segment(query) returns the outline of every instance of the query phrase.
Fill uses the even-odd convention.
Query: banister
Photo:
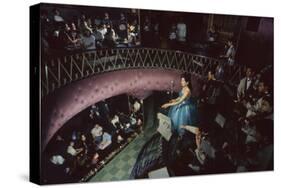
[[[139,68],[177,70],[184,72],[193,73],[202,76],[206,76],[208,70],[220,63],[225,63],[222,60],[181,51],[164,49],[148,48],[117,48],[113,49],[103,49],[91,51],[86,51],[78,53],[66,55],[62,57],[58,57],[49,61],[44,61],[41,66],[41,98],[55,90],[72,82],[78,80],[97,74],[123,69],[135,69]],[[235,65],[230,68],[229,76],[228,82],[235,86],[242,77],[243,67],[239,65]]]

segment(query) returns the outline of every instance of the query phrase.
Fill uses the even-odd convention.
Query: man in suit
[[[251,68],[247,68],[246,72],[246,76],[242,79],[241,79],[237,89],[237,98],[239,102],[241,99],[246,97],[246,96],[249,92],[253,83],[252,75],[253,73]]]
[[[220,56],[220,58],[226,59],[227,64],[231,66],[234,65],[235,61],[235,59],[236,51],[232,40],[228,40],[227,45],[228,48],[225,54]]]

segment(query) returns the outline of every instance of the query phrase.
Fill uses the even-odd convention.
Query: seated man
[[[255,116],[260,113],[265,113],[263,112],[271,111],[270,105],[268,105],[269,99],[271,97],[268,90],[268,86],[264,83],[266,82],[261,82],[259,83],[258,92],[259,98],[256,99],[252,105],[250,102],[248,102],[244,104],[247,109],[246,118],[254,117]]]
[[[67,149],[67,153],[71,156],[69,157],[68,158],[70,164],[69,173],[72,174],[74,172],[78,165],[78,156],[83,150],[82,148],[76,149],[74,147],[74,142],[70,142],[70,143]]]
[[[273,128],[274,130],[272,118],[271,120],[267,118],[269,117],[264,117],[260,119],[256,119],[249,121],[245,121],[243,126],[241,130],[242,130],[243,134],[244,132],[246,137],[242,137],[244,143],[243,147],[244,147],[243,153],[243,157],[247,160],[247,163],[243,163],[239,164],[239,168],[243,167],[242,171],[255,170],[260,170],[271,169],[272,167],[272,157],[273,153],[272,149],[273,139]],[[239,170],[241,171],[241,169],[237,169],[237,171]]]
[[[95,41],[95,37],[92,35],[90,30],[86,30],[85,33],[82,38],[82,42],[84,49],[89,50],[95,50],[96,48]]]
[[[93,119],[95,118],[100,119],[101,117],[100,112],[99,114],[99,109],[96,105],[92,105],[91,107],[90,114],[90,118]]]
[[[109,146],[112,142],[112,137],[109,133],[105,132],[103,132],[102,137],[102,141],[98,144],[98,148],[101,150],[103,150]]]
[[[137,119],[136,119],[134,114],[131,114],[130,117],[130,123],[133,127],[134,126],[137,124]]]
[[[81,146],[81,149],[82,147],[84,151],[82,152],[85,154],[87,154],[89,149],[88,148],[88,143],[85,135],[83,134],[82,133],[80,142]]]
[[[214,71],[211,70],[208,72],[207,79],[203,85],[201,92],[201,97],[200,95],[201,101],[202,102],[206,102],[208,104],[215,104],[219,96],[220,92],[220,90],[219,83],[216,81]]]
[[[111,121],[111,122],[114,127],[114,128],[118,130],[123,128],[123,127],[119,120],[119,116],[118,115],[114,115],[114,116]]]
[[[240,101],[247,96],[248,93],[251,88],[251,86],[253,83],[252,74],[252,70],[251,68],[247,68],[246,72],[246,76],[242,79],[241,79],[239,84],[237,88],[237,97],[238,101]]]
[[[107,31],[105,35],[104,34],[103,46],[108,47],[106,48],[111,48],[115,47],[116,43],[116,37],[114,29],[109,25],[107,27]]]
[[[70,143],[67,149],[67,153],[74,157],[76,156],[84,150],[82,148],[76,149],[74,147],[74,142],[70,142]]]
[[[111,123],[113,126],[115,130],[116,134],[115,136],[118,136],[116,137],[117,139],[117,143],[120,143],[124,140],[122,136],[123,135],[121,130],[124,128],[122,124],[120,123],[118,115],[114,115],[114,116],[111,121]]]
[[[225,54],[220,56],[220,57],[225,59],[228,65],[232,66],[233,64],[234,66],[235,60],[236,51],[232,40],[228,40],[227,45],[228,48]]]
[[[137,101],[139,100],[135,100],[134,104],[133,105],[133,112],[136,113],[140,111],[141,109],[141,104]]]
[[[87,162],[88,158],[88,154],[89,150],[88,144],[86,138],[87,137],[83,134],[82,133],[81,138],[79,141],[79,146],[83,151],[80,153],[79,154],[77,157],[78,161],[78,163],[81,167],[83,165]]]
[[[98,144],[102,141],[103,128],[98,124],[97,123],[91,131],[92,136],[95,143]]]
[[[126,122],[124,129],[125,133],[128,134],[134,132],[134,130],[133,130],[131,122],[127,123]],[[136,121],[133,122],[136,123]]]
[[[120,124],[122,129],[121,130],[126,134],[133,132],[133,130],[131,126],[132,124],[130,123],[136,123],[133,118],[132,120],[131,117],[128,116],[122,112],[119,115]]]
[[[141,131],[142,126],[142,122],[141,118],[138,118],[136,114],[132,113],[130,116],[130,128],[135,131]]]
[[[60,155],[53,155],[50,160],[54,165],[63,165],[65,161],[65,159]]]
[[[121,12],[120,16],[120,20],[118,22],[118,26],[117,31],[118,37],[121,42],[127,42],[128,35],[127,30],[128,30],[127,25],[127,20],[123,12],[122,14]]]
[[[247,144],[252,143],[257,143],[260,139],[260,133],[261,132],[257,131],[257,127],[255,125],[256,123],[265,119],[271,119],[271,116],[273,116],[272,111],[272,103],[270,98],[266,97],[267,98],[263,98],[260,105],[261,105],[255,113],[256,114],[251,113],[251,116],[248,116],[248,118],[244,120],[244,124],[241,129],[246,135],[246,139],[245,143]]]
[[[223,63],[219,63],[216,67],[215,72],[215,79],[218,80],[224,80],[225,76],[225,67]]]

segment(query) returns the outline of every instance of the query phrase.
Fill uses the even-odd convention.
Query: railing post
[[[45,75],[46,79],[46,90],[47,90],[46,92],[48,95],[49,91],[49,84],[48,71],[48,67],[46,63],[45,65],[45,73],[46,77]]]
[[[58,59],[58,65],[57,63],[58,69],[58,87],[61,87],[61,62],[59,58]]]

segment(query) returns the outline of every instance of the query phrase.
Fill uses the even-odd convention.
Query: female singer
[[[170,117],[172,124],[172,130],[174,133],[178,133],[181,137],[185,126],[192,126],[196,129],[197,119],[197,113],[196,104],[192,101],[191,96],[191,92],[189,87],[189,83],[185,75],[184,74],[181,78],[181,85],[182,89],[179,93],[179,97],[175,99],[170,100],[169,102],[162,105],[161,108],[167,109],[166,108],[170,107],[168,115]]]

